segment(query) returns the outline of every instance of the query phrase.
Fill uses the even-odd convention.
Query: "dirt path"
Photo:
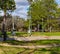
[[[28,49],[37,48],[49,48],[53,46],[49,45],[44,45],[32,46],[26,46],[14,45],[4,44],[0,44],[0,46],[10,47],[14,47],[23,48],[30,48]]]
[[[12,40],[23,41],[27,41],[40,40],[60,40],[60,36],[36,36],[24,37],[18,37],[15,36],[7,38],[7,40]],[[4,38],[0,38],[0,41],[4,40],[2,39]]]
[[[7,38],[7,40],[15,40],[22,41],[26,41],[39,40],[51,40],[55,39],[56,40],[60,40],[60,36],[36,36],[24,37],[15,37],[17,36],[13,37]],[[33,46],[35,45],[31,46],[25,46],[15,45],[3,44],[0,43],[0,46],[3,46],[14,47],[27,48],[49,48],[53,46],[51,45],[43,45]],[[3,40],[3,38],[0,38],[0,40]]]
[[[27,41],[38,40],[60,40],[60,36],[36,36],[24,37],[15,37],[17,36],[13,37],[15,40],[22,41]]]

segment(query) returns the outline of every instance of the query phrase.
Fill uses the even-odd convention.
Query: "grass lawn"
[[[60,54],[60,47],[54,47],[55,46],[53,45],[54,46],[50,48],[40,48],[32,49],[24,48],[12,47],[8,47],[0,46],[0,54]],[[26,46],[30,45],[28,46],[33,45],[35,46],[36,45],[45,45],[50,44],[48,45],[56,44],[59,45],[60,44],[60,40],[46,40],[34,41],[26,41],[28,42],[24,41],[20,41],[10,40],[12,41],[0,42],[1,43],[6,43],[14,45],[19,45],[23,46],[28,45]]]
[[[60,36],[60,32],[33,32],[32,35],[35,36]]]
[[[32,36],[60,36],[60,32],[32,32]],[[25,37],[30,35],[26,32],[16,32],[16,36],[19,36],[22,37],[20,36]],[[11,36],[11,32],[7,32],[7,34]]]
[[[60,45],[60,40],[44,40],[32,41],[22,41],[10,40],[12,41],[0,42],[1,43],[7,43],[13,45],[17,45],[26,46],[30,46],[35,45],[33,46],[40,45],[52,45],[57,44],[55,45]]]
[[[22,48],[18,48],[10,47],[6,47],[0,46],[0,54],[59,54],[60,52],[60,47],[58,48],[46,48],[34,49]]]

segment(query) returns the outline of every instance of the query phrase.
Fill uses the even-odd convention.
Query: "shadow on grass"
[[[39,40],[33,41],[19,41],[12,39],[13,40],[8,40],[4,42],[9,44],[16,45],[24,45],[22,46],[29,45],[34,45],[32,46],[41,45],[48,45],[55,46],[59,46],[60,48],[60,40],[41,40],[37,41]]]
[[[19,54],[23,54],[28,51],[29,51],[27,54],[34,54],[34,52],[38,51],[36,52],[45,52],[43,53],[48,52],[51,52],[48,54],[60,54],[60,46],[59,48],[57,47],[54,47],[50,48],[46,48],[34,49],[31,51],[28,50],[32,50],[30,49],[25,49],[24,51],[16,53]],[[39,54],[40,54],[40,53],[36,53]],[[41,54],[42,54],[42,53],[41,53]]]
[[[38,45],[43,44],[49,44],[50,41],[52,47],[50,48],[39,48],[41,49],[37,48],[32,50],[33,51],[31,51],[27,53],[32,54],[36,51],[39,51],[44,52],[49,51],[50,53],[51,54],[60,54],[60,40],[46,40],[34,41],[19,41],[15,40],[11,39],[13,40],[8,40],[3,43],[6,43],[14,45],[28,45],[29,43],[29,46],[31,42],[32,45],[37,45],[38,42],[40,44]],[[25,48],[23,48],[26,49],[22,51],[17,53],[18,54],[25,54],[23,53],[27,51],[31,49]],[[3,49],[3,51],[4,51],[4,50]]]

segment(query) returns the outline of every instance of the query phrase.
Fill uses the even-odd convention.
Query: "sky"
[[[57,3],[60,4],[60,0],[56,0]]]
[[[15,0],[16,4],[16,9],[13,13],[13,15],[16,15],[21,17],[22,18],[27,18],[27,9],[29,8],[29,4],[27,0]]]
[[[22,18],[27,18],[27,12],[28,10],[27,9],[29,8],[29,4],[27,0],[15,0],[16,4],[16,10],[11,14],[14,16],[20,16]],[[56,0],[57,3],[60,4],[60,0]],[[1,13],[2,15],[4,14],[2,13]],[[60,6],[60,5],[59,4],[59,6]]]

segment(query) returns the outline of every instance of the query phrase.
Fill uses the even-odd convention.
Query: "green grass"
[[[32,41],[20,41],[12,40],[10,41],[0,42],[1,43],[7,43],[13,45],[20,45],[24,46],[29,45],[27,46],[35,45],[33,46],[40,45],[54,45],[52,44],[60,45],[60,40],[44,40]]]
[[[60,32],[33,32],[32,35],[35,36],[33,35],[38,36],[60,36]]]
[[[60,36],[60,32],[32,32],[32,36]],[[26,32],[16,32],[16,36],[24,36],[25,37],[30,35]],[[11,35],[11,32],[7,32],[8,35]]]
[[[32,36],[60,36],[60,32],[32,32]],[[31,34],[29,34],[26,32],[16,32],[16,35],[14,36],[22,37],[26,37],[30,35]],[[11,32],[7,32],[8,37],[9,36],[12,36]],[[0,33],[0,38],[1,36],[1,31]]]
[[[17,32],[16,31],[15,36],[21,36],[19,37],[23,36],[21,37],[25,36],[23,37],[28,36],[28,33],[26,32]],[[12,36],[11,32],[7,32],[7,36],[8,35]]]
[[[35,45],[33,46],[38,45],[47,45],[48,44],[54,46],[50,48],[40,48],[32,49],[24,48],[12,47],[8,47],[0,46],[0,54],[60,54],[60,47],[54,47],[55,46],[51,44],[55,44],[59,45],[60,44],[60,40],[46,40],[34,41],[20,41],[10,40],[12,41],[0,42],[1,43],[3,43],[1,44],[6,43],[14,45],[23,45],[21,46],[25,45],[23,46],[27,45],[31,46],[29,45]]]
[[[0,46],[0,54],[59,54],[60,52],[60,47],[58,48],[59,47],[53,48],[55,47],[51,48],[44,48],[32,49],[24,48],[20,48],[8,47]]]
[[[19,48],[7,47],[0,46],[0,54],[18,54],[16,53],[21,52],[25,50],[24,48]]]

